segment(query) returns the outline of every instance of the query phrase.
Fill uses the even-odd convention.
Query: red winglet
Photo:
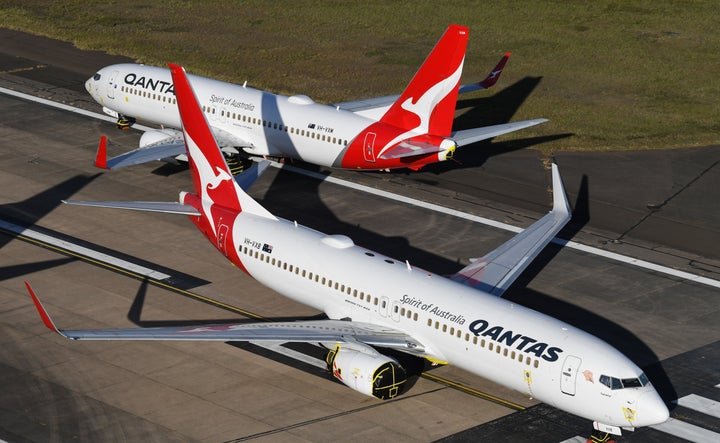
[[[487,89],[495,84],[499,78],[505,65],[511,54],[510,52],[507,52],[498,63],[491,71],[488,75],[480,84],[483,88]]]
[[[55,325],[40,301],[27,281],[24,282],[29,293],[43,322],[47,328],[61,335],[63,335],[58,329]]]
[[[107,164],[107,140],[105,135],[101,136],[101,137],[97,152],[95,161],[94,165],[101,169],[108,169]]]

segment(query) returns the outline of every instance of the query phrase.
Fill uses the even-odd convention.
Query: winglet
[[[94,165],[101,169],[109,169],[107,166],[107,139],[105,135],[101,136],[101,137],[97,152],[95,161]]]
[[[498,80],[503,70],[505,65],[511,54],[510,52],[507,52],[501,59],[495,67],[493,68],[485,79],[479,83],[485,89],[489,88],[495,84]]]
[[[566,215],[570,213],[570,208],[559,171],[557,164],[552,163],[551,167],[552,171],[553,193],[553,208],[552,212],[559,214]]]
[[[58,334],[62,336],[67,338],[67,336],[60,331],[55,325],[51,318],[34,292],[30,284],[25,280],[25,285],[45,326],[49,329]]]

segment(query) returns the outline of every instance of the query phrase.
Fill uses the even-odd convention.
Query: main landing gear
[[[118,118],[118,119],[116,123],[116,127],[121,130],[128,130],[136,121],[136,119],[132,117],[127,117],[119,113]]]
[[[244,171],[252,166],[253,162],[248,156],[240,154],[229,154],[224,152],[225,159],[232,175],[236,175]]]

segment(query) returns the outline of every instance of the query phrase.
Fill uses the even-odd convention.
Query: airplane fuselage
[[[401,129],[377,122],[388,107],[374,109],[366,114],[350,112],[333,106],[317,103],[305,95],[286,96],[274,94],[249,87],[197,76],[189,75],[202,108],[220,145],[238,147],[251,155],[293,158],[328,167],[376,170],[380,169],[406,167],[418,168],[426,164],[446,160],[456,148],[452,140],[429,136],[421,132],[407,134]],[[162,126],[179,129],[181,125],[169,69],[135,64],[119,64],[105,67],[86,83],[86,87],[95,100],[114,113],[130,116]],[[442,144],[442,151],[431,154],[400,158],[380,158],[385,151],[396,144],[391,142],[401,136],[406,138],[416,136],[418,142]]]
[[[657,422],[656,406],[663,403],[640,369],[622,354],[600,339],[554,318],[355,245],[347,236],[327,235],[285,220],[271,220],[243,212],[235,216],[218,217],[214,230],[201,226],[215,244],[232,262],[263,284],[292,299],[325,312],[331,319],[349,319],[383,325],[407,332],[425,346],[425,356],[432,361],[449,363],[582,417],[619,427],[632,427]],[[613,389],[608,380],[634,380],[636,386]],[[190,217],[198,224],[201,218]]]

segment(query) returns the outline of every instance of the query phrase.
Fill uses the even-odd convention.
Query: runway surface
[[[319,314],[267,290],[224,261],[184,217],[62,206],[60,199],[115,200],[171,200],[190,185],[187,171],[155,163],[111,172],[98,172],[91,164],[100,134],[107,134],[115,153],[138,146],[137,131],[118,132],[112,124],[0,93],[0,221],[62,240],[62,249],[4,229],[0,236],[0,438],[9,441],[278,441],[430,441],[446,438],[450,441],[561,441],[589,434],[590,424],[452,367],[431,368],[430,374],[467,388],[463,391],[423,376],[397,401],[379,402],[362,396],[333,381],[316,363],[323,355],[312,346],[279,349],[212,343],[77,343],[64,340],[44,329],[24,289],[23,280],[30,281],[62,328],[147,326],[187,322],[237,320],[249,318],[303,318]],[[574,249],[551,246],[513,287],[506,298],[567,321],[611,343],[643,367],[667,401],[694,395],[720,401],[719,289]],[[715,203],[720,182],[720,146],[688,149],[619,153],[563,153],[556,155],[576,218],[560,237],[714,280],[720,280],[720,206]],[[325,232],[348,234],[358,244],[441,274],[454,272],[471,257],[482,255],[510,237],[511,233],[476,222],[273,167],[251,191],[273,213]],[[550,209],[548,162],[521,141],[480,144],[459,153],[461,164],[442,164],[417,173],[359,173],[332,171],[332,177],[517,226],[526,226]],[[120,60],[104,54],[82,52],[65,43],[0,29],[0,86],[100,113],[81,85],[97,68]],[[672,417],[712,433],[720,433],[720,419],[680,404]],[[668,430],[646,429],[625,438],[629,441],[674,441]],[[103,259],[85,257],[86,249],[102,254]],[[143,281],[139,268],[156,272]],[[108,267],[105,256],[118,260]]]

